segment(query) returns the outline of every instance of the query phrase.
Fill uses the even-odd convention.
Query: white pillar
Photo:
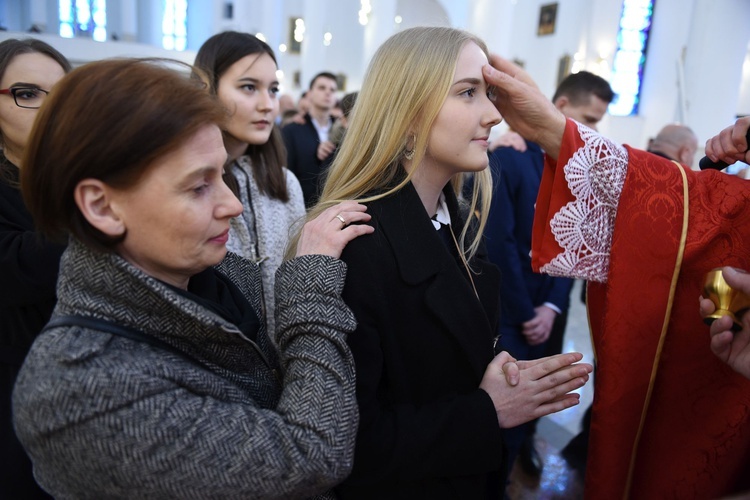
[[[161,48],[162,46],[162,30],[163,8],[162,2],[156,2],[149,0],[137,0],[137,23],[138,27],[137,42],[155,46]]]
[[[741,87],[738,109],[738,113],[744,115],[750,115],[750,46],[743,65],[743,79]]]
[[[267,42],[275,52],[278,59],[278,51],[280,43],[287,43],[285,37],[286,21],[283,12],[283,2],[279,1],[272,2],[262,2],[262,19],[261,26]]]
[[[468,0],[452,0],[446,1],[437,1],[444,9],[448,17],[448,26],[469,31],[469,25],[472,11],[476,13],[478,3],[485,3],[481,0],[470,1]]]
[[[138,24],[137,23],[137,5],[130,1],[126,0],[121,2],[120,8],[118,11],[122,18],[120,24],[118,35],[121,41],[131,42],[135,42],[137,39]]]
[[[214,27],[217,13],[217,9],[211,0],[189,0],[187,8],[187,49],[198,51],[202,44],[215,33]],[[161,20],[158,27],[161,32]],[[159,46],[162,46],[160,41]]]
[[[511,52],[514,8],[515,4],[512,0],[474,0],[472,11],[467,25],[466,30],[477,35],[484,40],[490,51],[507,57]]]
[[[694,14],[695,0],[657,0],[653,14],[653,19],[648,42],[647,55],[640,95],[639,115],[646,118],[640,123],[631,127],[634,133],[622,140],[635,147],[646,148],[649,139],[654,137],[663,126],[671,122],[679,122],[692,128],[698,117],[694,116],[691,120],[682,114],[684,97],[681,76],[681,62],[688,43],[689,30]],[[613,136],[616,140],[622,137]]]
[[[747,24],[750,19],[750,0],[696,0],[686,52],[685,69],[685,83],[687,102],[687,120],[698,136],[701,144],[727,126],[734,122],[738,107],[743,65],[750,40],[750,29]]]
[[[330,7],[328,0],[304,0],[303,18],[305,25],[305,31],[300,53],[301,69],[301,75],[300,84],[303,90],[308,89],[311,78],[321,71],[329,71],[325,48],[323,44],[323,37]]]
[[[368,23],[365,27],[364,38],[364,59],[366,62],[365,68],[374,54],[383,42],[391,36],[395,31],[395,17],[398,13],[396,0],[379,0],[376,2],[372,2],[372,11],[370,14]]]

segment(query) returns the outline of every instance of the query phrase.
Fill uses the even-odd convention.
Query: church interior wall
[[[346,92],[359,89],[369,57],[383,40],[397,30],[416,25],[449,25],[469,30],[486,40],[491,50],[522,63],[545,94],[551,96],[557,84],[562,58],[569,57],[572,70],[585,69],[607,76],[611,72],[622,0],[385,0],[362,2],[355,0],[189,0],[188,50],[179,52],[160,49],[161,27],[158,13],[161,3],[148,0],[107,0],[109,30],[118,39],[100,43],[85,39],[64,39],[56,35],[56,0],[0,0],[0,39],[23,36],[37,36],[52,44],[76,64],[108,57],[135,56],[171,57],[191,63],[200,44],[213,33],[231,29],[262,34],[276,51],[283,75],[282,90],[296,96],[306,89],[310,78],[323,69],[346,76]],[[600,125],[600,131],[618,141],[641,148],[666,123],[680,121],[694,128],[701,143],[740,115],[750,113],[750,31],[745,20],[750,18],[750,3],[745,0],[657,0],[651,29],[638,116],[625,117],[607,116]],[[301,53],[281,52],[278,47],[289,42],[289,20],[298,16],[306,20],[306,33]],[[557,3],[557,15],[553,34],[537,34],[541,6]],[[372,3],[369,25],[362,25],[356,20],[363,3]],[[323,46],[324,32],[332,33],[331,45]],[[232,5],[232,18],[227,18],[227,3]],[[395,14],[401,16],[401,24],[394,22]],[[32,26],[42,33],[27,33]]]

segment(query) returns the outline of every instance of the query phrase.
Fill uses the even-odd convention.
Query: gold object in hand
[[[712,314],[705,317],[704,322],[710,325],[715,320],[723,316],[727,316],[731,317],[733,324],[732,330],[737,331],[742,329],[741,319],[742,314],[750,307],[750,298],[744,293],[729,286],[724,279],[721,268],[716,268],[707,273],[704,283],[704,289],[703,293],[705,298],[709,298],[717,308]]]

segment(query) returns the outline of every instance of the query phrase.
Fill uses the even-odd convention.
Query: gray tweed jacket
[[[351,468],[358,417],[354,388],[354,366],[345,335],[355,329],[355,318],[340,298],[346,271],[342,261],[322,256],[306,256],[284,263],[277,273],[277,355],[262,326],[256,344],[243,336],[235,326],[195,302],[183,297],[115,255],[93,252],[74,239],[62,258],[55,315],[76,314],[96,317],[141,330],[187,353],[189,358],[145,343],[80,327],[50,328],[36,340],[19,375],[14,392],[14,415],[17,434],[33,461],[36,480],[57,499],[112,498],[301,498],[323,493],[348,475]],[[259,268],[232,253],[217,267],[237,284],[259,313],[261,306]]]
[[[244,208],[242,215],[231,219],[227,249],[259,264],[260,270],[263,296],[265,304],[267,330],[272,337],[275,335],[275,292],[274,281],[276,271],[283,261],[290,235],[305,219],[305,206],[301,188],[298,179],[288,170],[283,168],[290,200],[284,202],[262,194],[252,173],[252,167],[248,156],[242,156],[232,165],[232,171],[239,182],[239,198]]]

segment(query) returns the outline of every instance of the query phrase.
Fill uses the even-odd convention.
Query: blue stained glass
[[[618,47],[613,60],[613,71],[610,83],[617,97],[609,107],[609,112],[614,115],[624,116],[637,114],[646,55],[647,42],[653,14],[653,0],[624,0],[620,23],[620,28],[617,38]]]
[[[637,97],[634,95],[619,95],[609,108],[609,112],[614,115],[625,116],[635,114],[637,110]]]
[[[69,23],[61,23],[60,25],[60,29],[59,33],[61,37],[68,38],[73,38],[74,36],[74,31],[71,24]]]
[[[97,41],[106,41],[107,37],[106,24],[106,0],[66,0],[59,0],[58,4],[59,30],[60,35],[67,38],[72,38],[78,36],[89,37]]]
[[[61,0],[59,3],[59,8],[58,10],[59,14],[59,18],[61,22],[70,23],[73,21],[72,10],[72,6],[70,1]]]
[[[106,29],[101,27],[95,27],[93,33],[93,39],[97,41],[106,41]]]
[[[76,7],[75,5],[76,13],[76,19],[80,26],[84,27],[87,26],[90,20],[91,16],[89,5],[87,1],[83,0],[76,0]]]
[[[617,38],[619,46],[622,50],[633,51],[640,51],[644,49],[646,36],[642,31],[626,30],[621,30]]]
[[[94,11],[93,18],[96,25],[101,27],[106,25],[106,8],[102,6],[100,7],[96,7]]]
[[[165,15],[162,22],[162,29],[163,35],[170,35],[170,36],[174,34],[174,24],[173,20],[170,15],[166,14]]]
[[[641,63],[641,52],[627,51],[620,50],[615,55],[613,65],[614,71],[637,72]]]
[[[186,21],[188,4],[186,0],[164,0],[164,12],[162,22],[162,45],[165,49],[172,50],[185,50],[187,41],[186,38],[187,32]]]

